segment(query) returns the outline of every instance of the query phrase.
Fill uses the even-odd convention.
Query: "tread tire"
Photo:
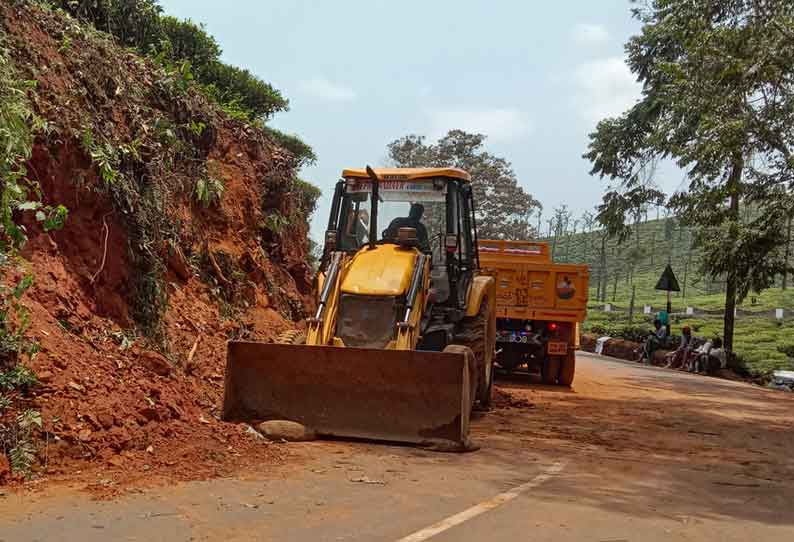
[[[489,333],[490,318],[488,296],[482,299],[478,315],[464,319],[461,332],[457,336],[456,342],[469,347],[472,351],[476,360],[477,378],[476,398],[482,407],[490,406],[493,381],[493,371],[495,331]]]
[[[551,385],[555,385],[557,384],[560,371],[560,358],[556,356],[551,356],[544,361],[541,370],[542,380],[544,384]]]
[[[562,361],[561,367],[559,373],[559,385],[567,387],[571,387],[575,375],[576,359],[575,352],[571,351]]]

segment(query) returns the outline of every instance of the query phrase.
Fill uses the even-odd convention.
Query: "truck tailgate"
[[[589,271],[586,265],[552,263],[548,253],[548,247],[542,243],[502,241],[480,241],[480,260],[482,271],[495,277],[497,293],[497,317],[553,320],[580,322],[585,319],[589,284]]]

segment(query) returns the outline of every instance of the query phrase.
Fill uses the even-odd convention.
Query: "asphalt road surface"
[[[498,383],[512,398],[500,397],[496,408],[473,421],[473,436],[482,449],[468,454],[445,454],[407,447],[359,443],[321,441],[299,444],[272,444],[289,449],[289,464],[238,477],[137,490],[110,501],[96,501],[78,488],[60,487],[6,493],[0,497],[0,541],[219,540],[463,542],[507,540],[621,542],[690,541],[794,541],[794,395],[760,389],[750,385],[636,365],[584,354],[579,357],[577,375],[572,391],[543,386],[528,375],[515,375]]]

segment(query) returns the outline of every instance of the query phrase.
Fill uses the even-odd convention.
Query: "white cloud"
[[[300,91],[308,95],[328,101],[350,101],[355,99],[357,95],[354,90],[348,87],[334,83],[323,77],[314,77],[314,78],[300,82],[299,87]]]
[[[581,115],[588,121],[596,122],[604,118],[619,115],[633,105],[640,98],[641,86],[626,64],[623,57],[608,57],[584,63],[575,68],[574,81],[577,89],[574,97],[575,104]]]
[[[485,134],[493,140],[511,140],[530,133],[532,129],[531,123],[523,112],[515,109],[505,108],[490,108],[492,109],[469,110],[443,110],[433,111],[429,113],[431,125],[430,132],[430,137],[434,139],[444,136],[449,130],[458,129],[468,132]]]
[[[609,34],[607,30],[603,25],[584,23],[579,23],[574,26],[572,33],[573,38],[576,43],[584,45],[592,45],[606,42],[609,38]]]

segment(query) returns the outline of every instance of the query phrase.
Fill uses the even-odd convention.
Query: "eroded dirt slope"
[[[257,130],[228,118],[178,73],[169,72],[66,16],[21,3],[1,2],[0,27],[17,71],[38,84],[31,96],[36,113],[48,121],[48,130],[37,139],[28,171],[41,187],[46,203],[66,205],[70,214],[64,229],[46,234],[30,222],[30,240],[24,253],[30,268],[7,270],[14,277],[31,271],[36,281],[23,300],[32,318],[28,334],[40,344],[40,352],[29,362],[43,385],[12,397],[15,407],[5,413],[6,422],[25,407],[41,411],[43,422],[35,474],[52,476],[87,469],[115,471],[116,484],[123,476],[194,478],[221,474],[240,465],[280,459],[241,428],[218,423],[226,342],[230,338],[270,339],[303,318],[310,287],[310,271],[306,263],[306,219],[297,206],[296,161]],[[201,204],[197,196],[199,182],[221,181],[225,189],[216,203]]]

